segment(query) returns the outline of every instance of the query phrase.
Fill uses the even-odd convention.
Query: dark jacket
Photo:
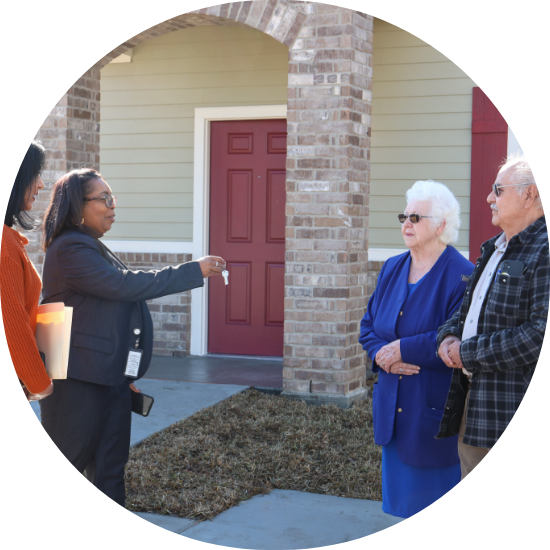
[[[60,302],[74,308],[69,358],[68,377],[84,381],[110,386],[118,385],[129,379],[124,375],[129,349],[134,347],[136,339],[133,333],[133,328],[140,328],[141,332],[139,346],[143,351],[138,378],[144,375],[151,361],[153,336],[153,324],[146,300],[152,299],[202,286],[204,282],[199,262],[190,262],[174,267],[148,271],[131,271],[98,239],[76,231],[67,231],[54,239],[47,251],[43,271],[43,303]]]
[[[473,374],[471,384],[464,443],[473,446],[487,448],[492,447],[506,428],[520,404],[530,383],[540,353],[545,332],[548,312],[550,283],[549,247],[545,218],[541,217],[523,231],[511,238],[499,264],[501,268],[506,261],[521,262],[523,266],[521,275],[513,276],[497,273],[488,290],[482,306],[477,329],[477,335],[462,342],[460,346],[461,360],[465,368]],[[438,348],[445,336],[451,334],[461,337],[475,287],[495,248],[497,236],[483,243],[481,250],[482,254],[469,281],[461,307],[448,321],[439,328],[437,344]],[[457,434],[464,410],[466,394],[469,382],[461,369],[453,369],[453,375],[438,438],[450,437]]]
[[[448,246],[431,269],[415,286],[414,290],[409,294],[408,285],[411,257],[409,252],[389,259],[385,263],[379,276],[376,289],[368,304],[367,312],[361,322],[360,343],[373,361],[373,372],[379,372],[378,382],[373,389],[373,421],[375,442],[379,445],[388,445],[395,433],[399,457],[403,463],[418,467],[440,467],[458,464],[457,440],[436,441],[435,436],[438,431],[451,378],[452,372],[435,353],[438,326],[458,308],[462,300],[466,284],[463,279],[473,271],[473,265],[452,246]],[[399,338],[403,362],[419,365],[421,369],[419,375],[407,375],[389,374],[379,368],[374,359],[381,347]]]

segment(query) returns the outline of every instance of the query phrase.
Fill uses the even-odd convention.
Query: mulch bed
[[[127,509],[201,520],[208,519],[233,506],[258,494],[267,494],[274,488],[381,501],[381,450],[373,441],[371,402],[370,397],[346,410],[333,406],[314,406],[280,396],[267,395],[254,390],[248,390],[193,415],[153,435],[131,450],[126,472]]]

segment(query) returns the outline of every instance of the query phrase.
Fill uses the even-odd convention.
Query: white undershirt
[[[507,247],[507,240],[503,232],[494,244],[495,248],[495,252],[491,256],[482,273],[474,291],[465,324],[462,336],[462,342],[477,335],[477,329],[482,305],[492,280],[495,276],[495,272]],[[471,377],[471,373],[464,368],[463,373]]]

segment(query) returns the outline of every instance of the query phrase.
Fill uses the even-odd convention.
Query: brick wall
[[[53,183],[63,174],[73,169],[83,167],[99,168],[99,130],[100,114],[99,69],[90,69],[75,83],[61,99],[45,120],[35,138],[40,139],[48,152],[48,163],[42,177],[46,183]]]
[[[33,207],[33,215],[41,221],[48,204],[53,183],[68,171],[83,167],[99,168],[99,129],[100,114],[99,69],[91,69],[84,74],[68,91],[52,110],[34,138],[41,141],[47,151],[47,160],[45,169],[42,174],[45,185]],[[27,250],[30,258],[41,273],[44,255],[40,245],[41,232],[33,231],[25,233],[30,240]]]
[[[190,347],[191,319],[191,291],[180,293],[155,299],[147,302],[152,316],[154,331],[153,353],[157,355],[174,356],[185,356],[189,354]],[[121,253],[116,254],[131,270],[142,270],[161,269],[167,266],[180,264],[192,260],[191,254]]]

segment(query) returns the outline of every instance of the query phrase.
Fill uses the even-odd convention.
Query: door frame
[[[257,106],[239,106],[195,108],[194,141],[194,182],[193,213],[193,261],[209,254],[209,243],[210,173],[210,122],[215,121],[258,119],[274,119],[287,118],[287,105],[259,105]],[[203,287],[199,288],[192,291],[191,307],[191,322],[190,355],[206,355],[208,340],[208,279]]]

